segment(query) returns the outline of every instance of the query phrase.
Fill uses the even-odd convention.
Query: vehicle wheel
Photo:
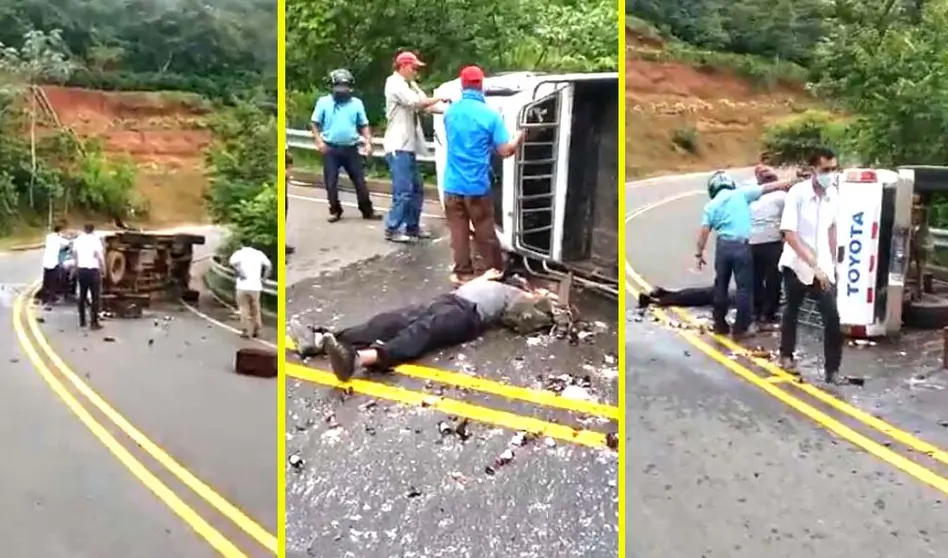
[[[122,251],[114,250],[108,253],[107,260],[107,264],[108,278],[112,284],[119,284],[124,277],[125,273],[126,261],[125,255]]]
[[[913,328],[930,330],[943,328],[948,326],[948,295],[941,293],[923,294],[922,300],[907,302],[903,311],[903,322],[905,326]]]

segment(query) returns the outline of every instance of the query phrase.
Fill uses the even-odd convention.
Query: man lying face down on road
[[[461,344],[475,339],[488,329],[501,323],[525,333],[552,326],[553,295],[543,289],[533,289],[523,281],[517,286],[503,282],[503,272],[491,269],[449,293],[441,295],[429,302],[417,304],[378,314],[361,324],[332,332],[322,328],[314,328],[315,333],[308,345],[300,344],[299,353],[302,357],[314,356],[324,352],[329,358],[334,373],[341,382],[349,380],[359,366],[385,370],[416,359],[431,351]]]

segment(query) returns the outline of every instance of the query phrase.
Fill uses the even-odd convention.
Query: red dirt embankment
[[[744,166],[756,162],[760,149],[760,138],[766,126],[781,118],[804,109],[814,104],[800,89],[782,88],[767,92],[760,91],[747,81],[726,70],[700,70],[683,63],[642,60],[641,52],[660,50],[664,46],[659,39],[627,29],[626,76],[626,172],[629,179],[651,176],[667,173],[699,171],[711,168]],[[684,136],[694,140],[694,149],[685,149],[676,139]]]
[[[212,110],[210,104],[194,95],[164,92],[111,92],[45,85],[43,89],[62,125],[71,128],[79,137],[100,139],[106,154],[129,158],[138,169],[136,189],[149,207],[147,225],[160,226],[206,221],[202,197],[207,181],[204,175],[203,151],[213,139],[205,121]]]

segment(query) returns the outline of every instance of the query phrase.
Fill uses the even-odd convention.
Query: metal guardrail
[[[941,249],[948,248],[948,229],[938,229],[930,228],[929,231],[930,237],[932,241],[935,248]]]
[[[230,267],[220,264],[215,258],[211,258],[210,265],[210,271],[215,274],[224,278],[232,282],[236,282],[237,277],[234,271]],[[270,296],[276,297],[278,293],[278,285],[275,281],[264,279],[262,294]]]
[[[312,132],[308,130],[286,129],[286,144],[288,148],[304,149],[312,151],[316,151],[316,146],[313,137]],[[426,153],[416,155],[417,160],[421,162],[432,163],[436,162],[434,156],[429,154],[434,150],[434,142],[426,141]],[[369,156],[375,158],[380,158],[384,157],[383,140],[380,138],[373,138],[372,146],[372,150]]]

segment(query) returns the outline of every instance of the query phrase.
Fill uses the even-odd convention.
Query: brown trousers
[[[460,275],[471,275],[475,273],[471,254],[470,237],[472,228],[476,248],[483,261],[484,268],[503,270],[503,255],[494,226],[493,204],[490,195],[476,196],[444,195],[445,216],[450,233],[450,239],[454,262],[454,273]]]
[[[239,311],[242,329],[244,333],[255,336],[259,334],[262,327],[262,322],[260,301],[261,291],[240,290],[236,290],[236,300]]]

